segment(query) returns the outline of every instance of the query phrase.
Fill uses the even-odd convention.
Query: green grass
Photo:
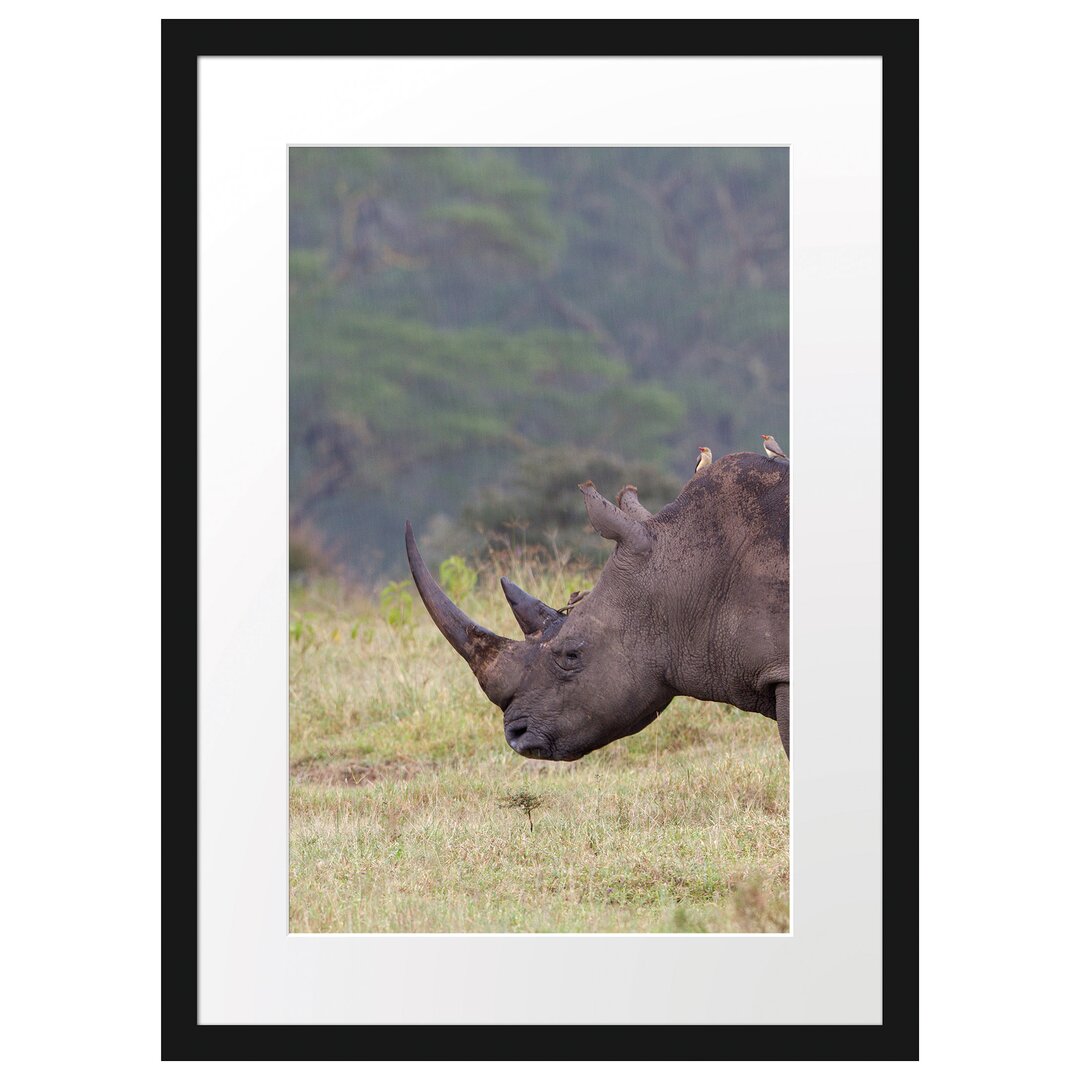
[[[292,592],[291,657],[290,925],[293,932],[778,932],[788,929],[788,768],[772,721],[728,706],[678,699],[649,728],[572,763],[535,762],[516,756],[503,740],[501,714],[482,694],[467,666],[441,637],[417,599],[403,621],[376,600],[323,582]],[[521,586],[555,604],[586,582],[573,568],[529,563],[510,568]],[[502,634],[519,636],[493,573],[484,573],[463,605],[475,619]],[[539,801],[528,818],[519,804],[523,795]]]

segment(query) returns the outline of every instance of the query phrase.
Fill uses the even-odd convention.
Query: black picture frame
[[[915,1060],[918,1056],[918,736],[910,708],[917,691],[917,483],[907,447],[918,394],[918,20],[886,20],[624,20],[617,38],[636,40],[642,48],[617,55],[667,56],[702,55],[687,47],[702,40],[723,42],[723,56],[879,56],[883,58],[883,536],[883,1022],[879,1025],[697,1025],[681,1027],[676,1041],[664,1025],[617,1027],[617,1039],[574,1039],[575,1028],[546,1028],[542,1047],[511,1027],[467,1025],[416,1026],[406,1052],[391,1026],[367,1025],[360,1044],[349,1025],[200,1025],[197,1020],[197,542],[198,534],[197,313],[197,61],[200,56],[341,56],[341,43],[358,38],[356,22],[328,20],[162,20],[163,462],[163,575],[162,826],[162,1060],[355,1060],[359,1046],[365,1060],[515,1060],[527,1052],[528,1059],[612,1060],[614,1046],[619,1060]],[[499,55],[610,55],[611,30],[603,22],[504,22],[484,39],[530,43],[529,53]],[[372,55],[478,55],[473,21],[405,22],[377,21],[379,34],[363,33],[364,42],[440,42],[442,49],[390,50]],[[583,1025],[579,1034],[604,1032],[600,1025]]]

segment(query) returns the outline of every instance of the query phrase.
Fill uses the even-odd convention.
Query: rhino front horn
[[[411,572],[424,605],[438,628],[454,648],[469,664],[488,698],[501,707],[511,698],[517,682],[514,672],[513,642],[482,627],[462,612],[446,595],[431,574],[420,555],[413,536],[411,523],[407,521],[405,530],[406,550]]]

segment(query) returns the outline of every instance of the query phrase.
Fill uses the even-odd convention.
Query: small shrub
[[[413,608],[413,600],[409,589],[412,583],[408,580],[390,581],[380,592],[380,612],[390,626],[397,627],[408,625],[412,622]]]
[[[527,815],[530,831],[533,831],[532,811],[538,808],[542,803],[542,797],[534,795],[527,791],[523,790],[508,795],[498,801],[500,807],[511,809],[519,809]]]
[[[294,613],[294,620],[290,625],[290,636],[295,643],[300,646],[301,654],[317,644],[315,627],[306,615]]]
[[[445,592],[459,606],[476,585],[478,577],[477,572],[470,567],[462,556],[454,555],[442,561],[439,570],[440,583]]]

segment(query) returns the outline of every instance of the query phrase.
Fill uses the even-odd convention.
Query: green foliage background
[[[293,148],[290,153],[290,484],[293,570],[312,574],[334,569],[374,580],[405,577],[401,526],[411,517],[430,562],[471,552],[498,531],[600,559],[604,550],[585,529],[576,484],[591,477],[609,497],[630,481],[652,509],[673,497],[692,469],[698,444],[709,444],[716,454],[758,448],[763,430],[788,441],[788,154],[783,148]]]

